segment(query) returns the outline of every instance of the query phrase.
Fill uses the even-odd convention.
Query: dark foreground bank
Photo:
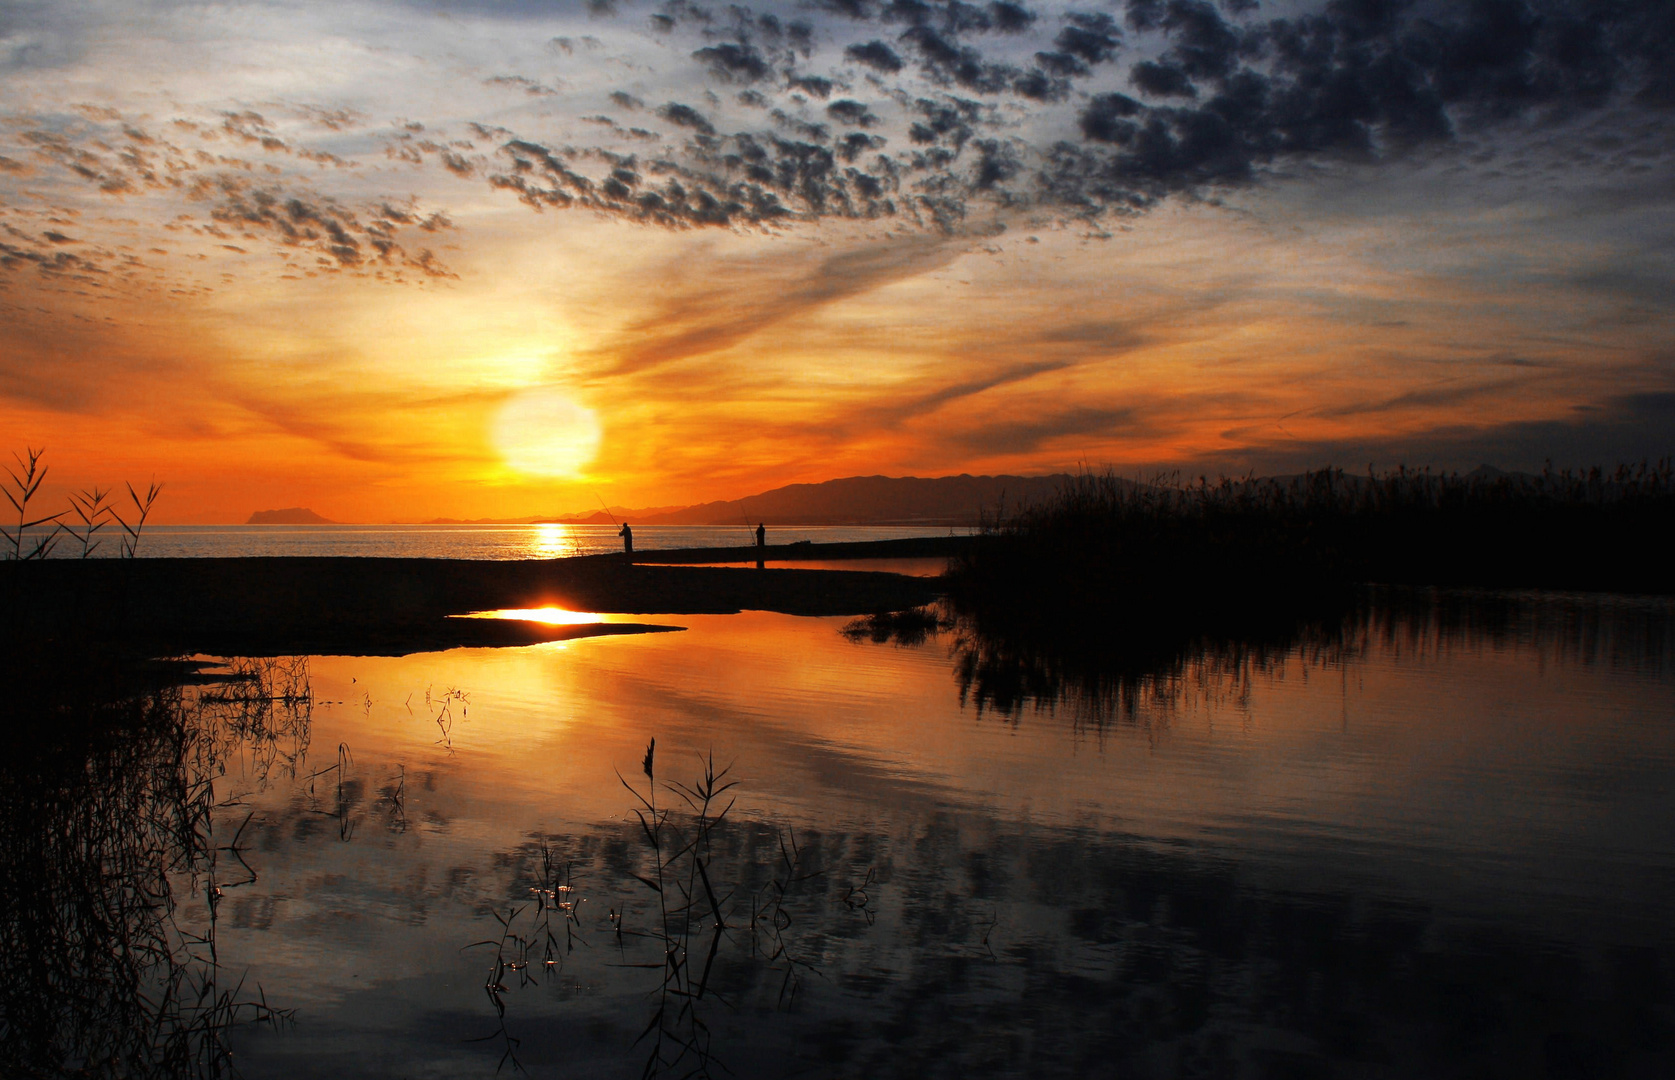
[[[614,555],[526,561],[352,558],[280,558],[69,560],[0,564],[0,591],[12,615],[0,625],[0,638],[12,645],[96,641],[142,655],[197,653],[256,656],[307,653],[390,655],[463,646],[524,644],[586,633],[574,627],[451,618],[472,611],[553,606],[576,611],[618,614],[725,614],[750,609],[801,615],[851,615],[921,606],[938,595],[935,582],[867,571],[731,568],[637,564]],[[774,546],[773,557],[854,558],[858,544]],[[740,560],[756,549],[718,549],[684,556],[694,561]],[[949,554],[960,541],[950,537],[950,544],[914,547],[912,554]],[[897,541],[875,545],[879,557],[900,555]],[[638,627],[617,623],[604,626],[605,632],[631,632]]]

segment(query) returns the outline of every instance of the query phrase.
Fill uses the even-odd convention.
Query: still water
[[[616,525],[414,525],[324,525],[302,526],[177,525],[146,526],[136,550],[138,558],[187,557],[334,556],[481,559],[557,558],[620,551],[623,547]],[[754,524],[731,526],[634,526],[635,545],[638,550],[748,546],[755,543]],[[971,530],[945,527],[839,526],[776,527],[767,532],[770,546],[802,541],[830,543],[963,534]],[[118,536],[102,536],[94,557],[114,557],[122,552]],[[81,545],[65,538],[52,550],[52,557],[81,557]],[[41,531],[36,529],[26,535],[26,545]]]
[[[219,991],[251,1005],[227,1036],[243,1076],[740,1076],[1671,1076],[1675,1045],[1675,615],[1667,602],[1567,596],[1408,595],[1372,602],[1339,627],[1261,646],[1215,642],[1098,686],[1039,680],[1019,694],[993,650],[967,628],[878,643],[836,621],[759,613],[666,619],[684,632],[387,658],[311,657],[235,664],[255,680],[189,689],[182,703],[206,733],[210,839],[194,867],[174,867],[175,924],[213,945]],[[721,792],[708,829],[691,812],[709,762]]]

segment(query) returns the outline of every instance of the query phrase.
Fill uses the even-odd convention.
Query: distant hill
[[[675,525],[753,525],[759,522],[772,526],[807,525],[873,525],[974,526],[984,509],[992,513],[1003,504],[1008,512],[1049,497],[1067,477],[1060,475],[1030,477],[1014,476],[979,476],[963,475],[935,478],[868,476],[788,486],[736,500],[712,502],[667,512],[618,512],[636,524]]]
[[[338,523],[319,515],[307,508],[295,507],[291,508],[259,511],[252,514],[245,524],[250,525],[302,525],[335,524]]]

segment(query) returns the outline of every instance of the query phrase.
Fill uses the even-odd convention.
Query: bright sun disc
[[[577,403],[560,391],[549,389],[531,389],[511,396],[497,413],[492,434],[494,444],[508,465],[522,473],[550,476],[577,476],[596,458],[602,434],[601,426],[593,411]]]

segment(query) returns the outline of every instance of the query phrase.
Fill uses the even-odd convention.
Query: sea
[[[296,526],[202,525],[157,525],[144,528],[134,554],[142,558],[286,556],[343,556],[501,560],[555,558],[621,551],[623,542],[615,525],[530,524],[520,525],[331,525]],[[633,525],[635,550],[749,546],[755,543],[754,526],[697,526]],[[964,534],[971,530],[945,527],[843,526],[802,526],[770,528],[766,537],[771,546],[803,541],[829,543]],[[115,557],[122,553],[121,536],[108,528],[99,537],[93,557]],[[82,545],[63,536],[50,553],[53,558],[80,558]],[[37,534],[26,535],[25,548],[31,545]]]

